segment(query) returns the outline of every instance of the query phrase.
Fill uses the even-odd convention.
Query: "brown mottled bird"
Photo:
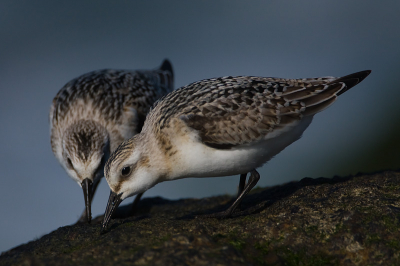
[[[148,115],[141,133],[122,143],[112,154],[105,167],[105,176],[111,191],[102,226],[104,230],[109,222],[112,214],[121,201],[128,197],[142,193],[160,182],[190,177],[214,177],[241,174],[237,199],[227,210],[210,216],[223,218],[231,216],[244,197],[256,184],[260,177],[256,170],[289,145],[300,138],[305,129],[310,125],[314,115],[331,105],[340,95],[366,78],[372,71],[366,70],[339,78],[330,77],[299,79],[286,79],[244,76],[209,79],[196,82],[176,90],[159,100]],[[251,174],[246,183],[247,172]]]
[[[51,146],[55,156],[71,178],[76,181],[83,190],[86,208],[79,221],[91,221],[91,202],[100,180],[104,175],[104,166],[111,152],[115,150],[121,142],[140,132],[147,114],[151,106],[155,101],[173,90],[173,71],[169,60],[164,60],[160,68],[153,70],[118,70],[108,69],[90,72],[70,81],[61,89],[53,100],[50,113]],[[141,194],[136,198],[139,200]]]

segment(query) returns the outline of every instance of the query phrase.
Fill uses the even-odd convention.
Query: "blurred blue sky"
[[[71,79],[89,71],[105,68],[132,69],[145,69],[158,67],[164,58],[170,58],[175,71],[176,88],[201,79],[229,75],[251,75],[293,78],[324,76],[341,76],[370,68],[373,72],[366,80],[341,96],[335,104],[316,117],[301,139],[287,148],[261,169],[260,186],[268,186],[308,177],[344,175],[387,168],[399,168],[400,162],[398,139],[400,107],[399,71],[400,67],[400,1],[377,2],[372,0],[340,1],[150,1],[21,1],[2,0],[0,4],[0,146],[2,150],[0,154],[0,202],[1,206],[0,231],[0,252],[39,237],[59,227],[75,223],[84,207],[83,191],[67,175],[52,154],[49,141],[48,112],[52,99],[60,88]],[[160,196],[172,199],[236,193],[239,176],[218,178],[190,179],[162,183],[145,193],[146,197]],[[105,211],[109,190],[104,179],[95,197],[92,209],[94,217]]]

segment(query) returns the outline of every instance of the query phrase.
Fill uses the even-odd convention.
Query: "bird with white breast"
[[[256,170],[289,145],[300,138],[312,121],[314,115],[328,107],[342,94],[366,78],[372,71],[366,70],[338,78],[332,77],[297,79],[288,79],[244,76],[215,78],[195,82],[176,90],[157,101],[147,116],[142,132],[122,143],[113,153],[105,165],[105,177],[111,190],[102,225],[102,232],[104,232],[114,211],[124,199],[144,192],[159,183],[189,177],[210,177],[240,175],[238,195],[233,204],[225,211],[209,215],[209,217],[225,218],[231,217],[244,197],[256,184],[260,177]],[[247,173],[251,174],[246,182]]]
[[[68,82],[58,93],[53,100],[50,112],[50,123],[51,145],[53,153],[70,177],[83,189],[85,204],[85,209],[78,221],[82,222],[86,220],[90,223],[91,219],[91,203],[99,182],[104,175],[104,166],[110,155],[118,146],[123,141],[140,132],[147,114],[151,106],[155,101],[173,90],[173,71],[169,60],[165,60],[159,69],[151,70],[139,70],[135,71],[106,69],[92,72],[83,75]],[[135,201],[140,200],[140,193]]]

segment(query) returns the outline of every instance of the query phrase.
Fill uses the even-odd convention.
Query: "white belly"
[[[264,140],[249,144],[240,146],[230,149],[223,150],[219,149],[211,148],[195,140],[191,141],[187,141],[179,144],[178,160],[175,161],[175,173],[173,173],[174,179],[188,177],[207,177],[226,176],[246,173],[261,166],[289,145],[300,138],[305,129],[309,126],[312,120],[312,116],[308,116],[296,123],[282,129],[270,133]]]

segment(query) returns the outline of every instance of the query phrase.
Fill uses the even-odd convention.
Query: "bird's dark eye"
[[[124,177],[128,176],[129,175],[131,171],[131,167],[127,166],[125,167],[123,167],[121,171],[121,175]]]
[[[71,169],[73,169],[73,165],[71,159],[69,158],[67,158],[67,166]]]

